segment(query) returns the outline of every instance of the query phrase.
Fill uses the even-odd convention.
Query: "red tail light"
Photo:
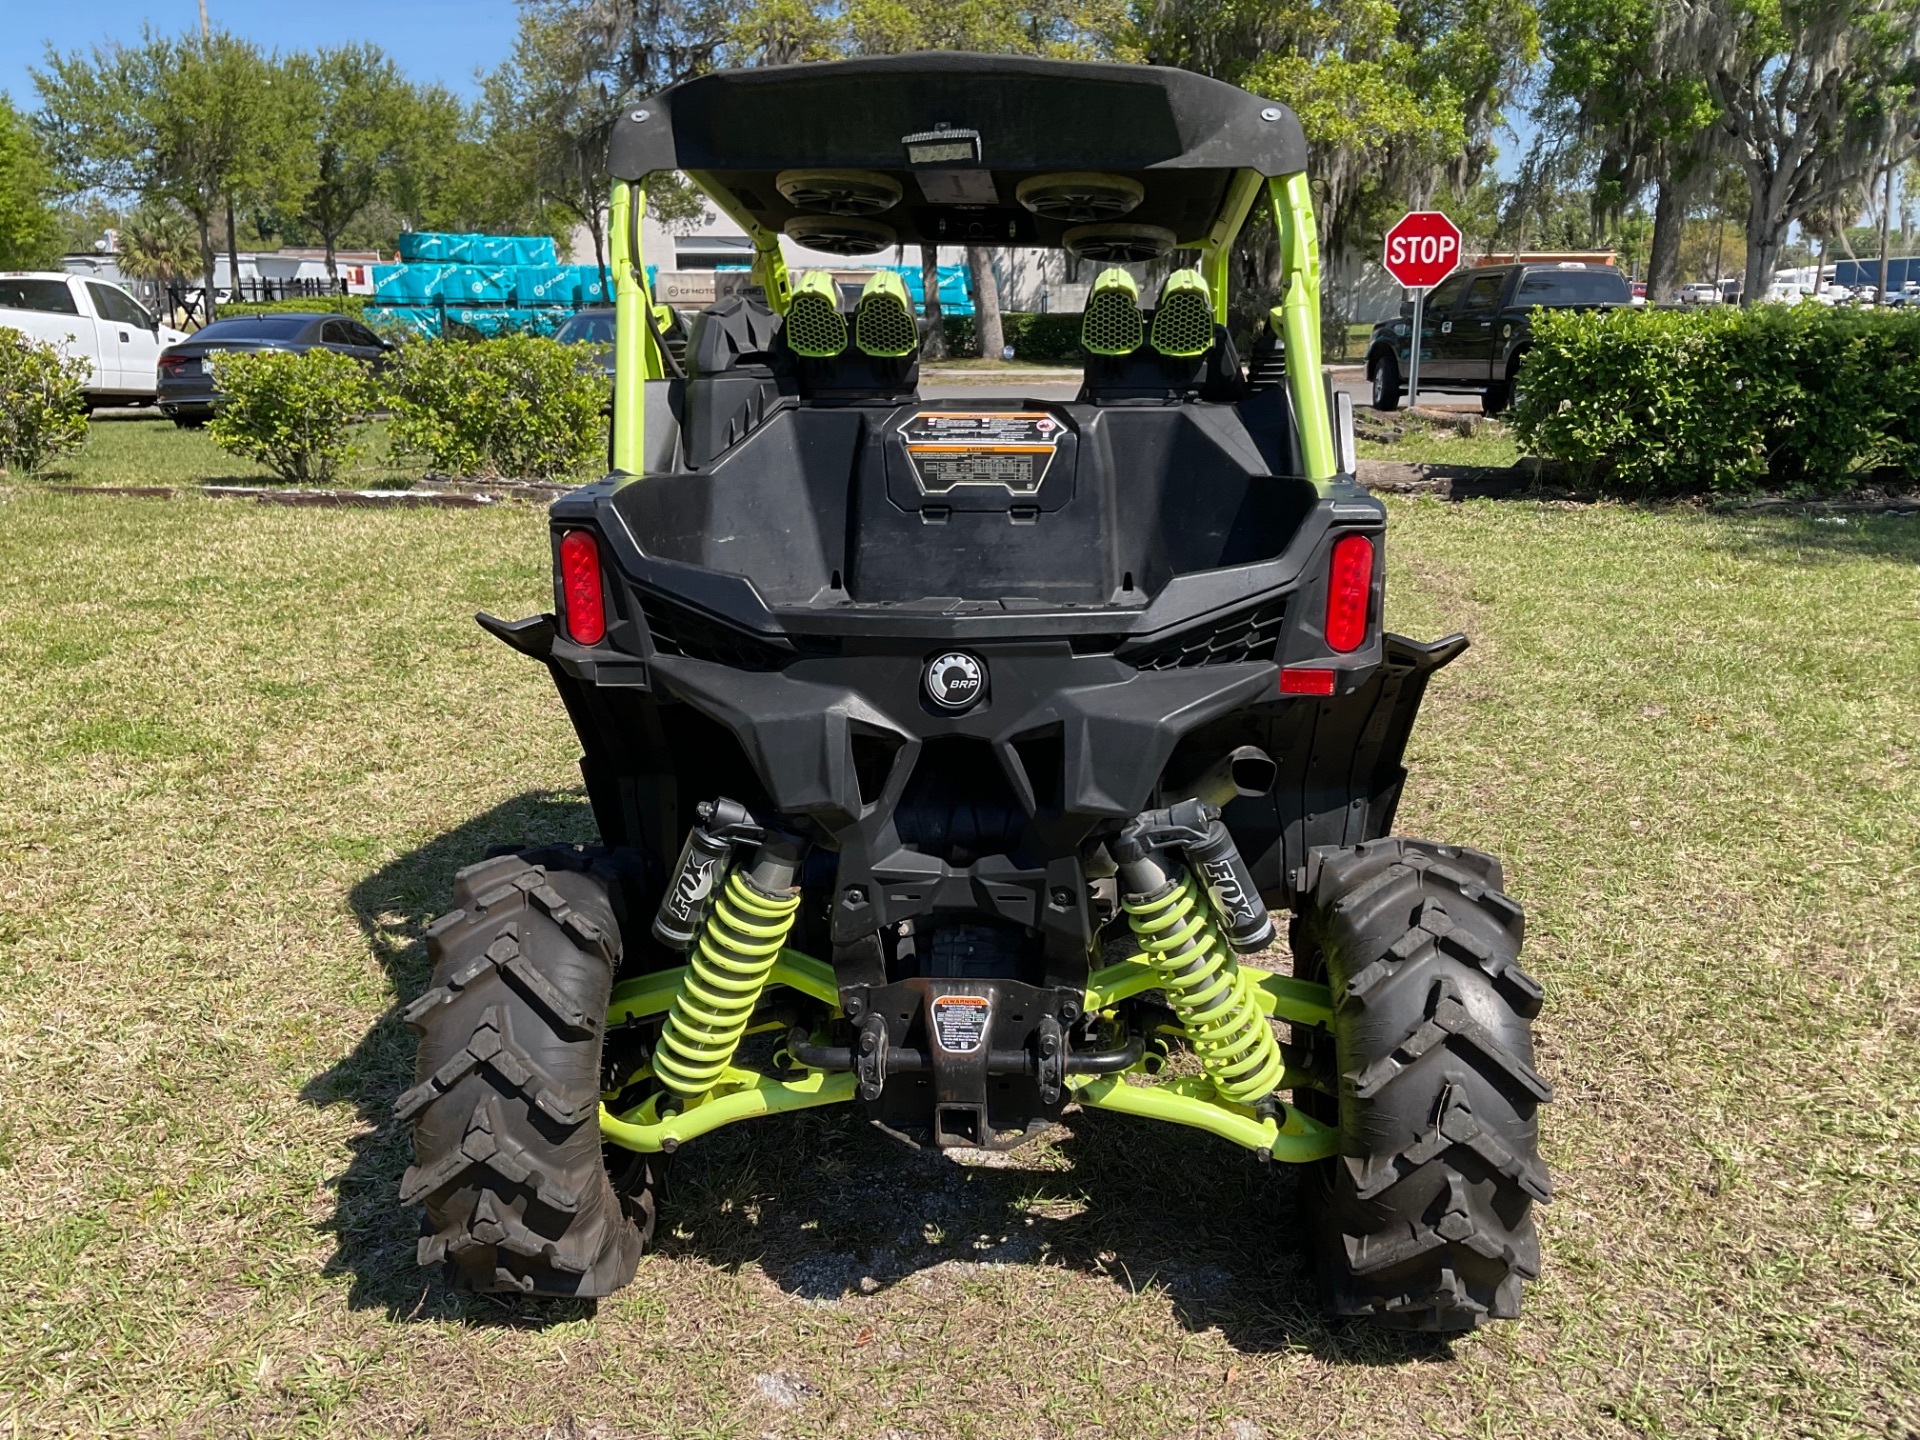
[[[593,646],[603,640],[606,629],[600,558],[597,543],[590,532],[576,530],[566,533],[560,542],[559,555],[567,633],[574,642]]]
[[[1348,653],[1359,647],[1366,638],[1374,558],[1373,541],[1362,535],[1347,535],[1334,544],[1330,562],[1325,637],[1329,648],[1336,653]]]

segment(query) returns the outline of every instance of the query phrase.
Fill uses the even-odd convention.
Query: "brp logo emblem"
[[[964,652],[951,652],[935,658],[927,667],[924,684],[927,695],[934,704],[944,710],[959,712],[971,708],[984,695],[986,674],[984,664],[977,658]]]

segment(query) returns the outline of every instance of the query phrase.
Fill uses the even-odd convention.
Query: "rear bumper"
[[[158,406],[163,414],[178,418],[209,418],[217,407],[219,396],[209,388],[161,385],[158,394]]]

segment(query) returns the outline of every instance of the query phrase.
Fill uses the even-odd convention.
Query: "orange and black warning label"
[[[940,1048],[951,1054],[970,1054],[979,1050],[986,1042],[991,1012],[990,1002],[987,997],[970,995],[946,995],[935,998],[931,1004],[931,1023],[935,1039]]]
[[[901,430],[916,482],[925,495],[943,494],[962,486],[1000,486],[1017,496],[1036,494],[1055,455],[1064,428],[1060,420],[1046,412],[990,412],[928,411],[913,416]]]

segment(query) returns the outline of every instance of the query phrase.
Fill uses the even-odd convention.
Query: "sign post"
[[[1394,280],[1413,293],[1407,398],[1409,407],[1417,402],[1426,291],[1446,277],[1458,264],[1461,253],[1461,231],[1441,211],[1418,211],[1407,214],[1385,233],[1383,264]]]

